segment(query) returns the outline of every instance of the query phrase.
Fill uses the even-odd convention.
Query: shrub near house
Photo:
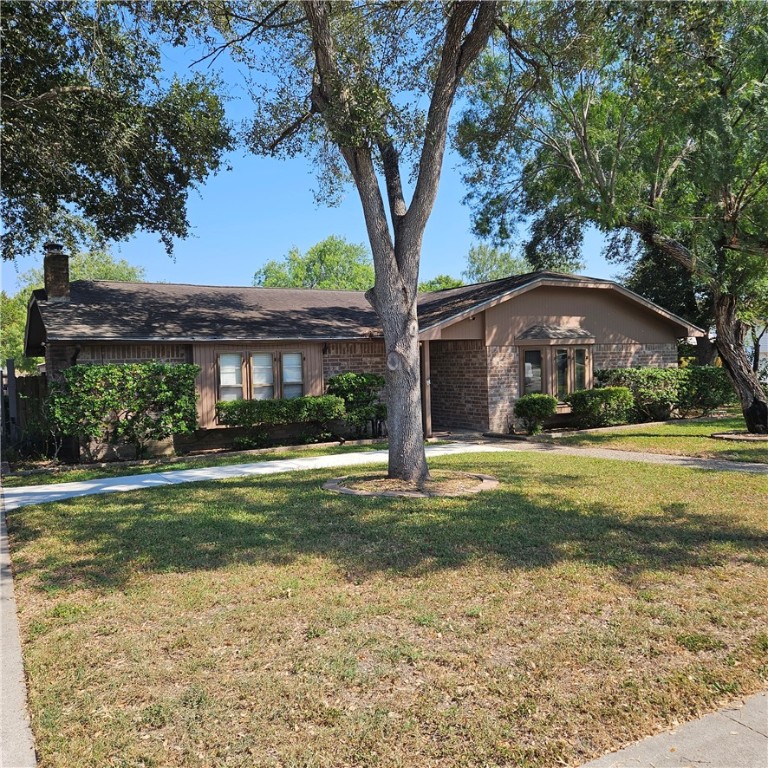
[[[195,381],[200,369],[197,365],[149,362],[143,363],[112,365],[89,364],[71,366],[51,382],[46,410],[51,429],[59,435],[77,437],[87,450],[91,441],[113,445],[127,444],[135,448],[137,457],[143,456],[148,442],[194,431],[197,423]]]

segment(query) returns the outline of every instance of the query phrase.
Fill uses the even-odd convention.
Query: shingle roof
[[[535,325],[528,328],[517,337],[519,339],[534,340],[553,339],[582,339],[593,338],[593,334],[588,330],[581,328],[575,328],[551,325]]]
[[[362,292],[272,288],[203,286],[163,283],[132,283],[108,281],[73,281],[71,285],[69,302],[48,302],[44,290],[33,292],[48,341],[217,341],[306,339],[313,340],[381,338],[382,332],[377,317]],[[481,310],[490,304],[533,284],[579,285],[615,288],[685,327],[689,325],[611,282],[580,276],[548,272],[534,272],[507,278],[420,295],[418,299],[419,326],[422,331]],[[29,342],[31,350],[44,341],[41,328],[34,330],[31,313]]]
[[[49,340],[103,339],[138,340],[201,340],[362,338],[381,335],[376,316],[362,292],[183,285],[156,283],[131,283],[107,281],[75,281],[71,283],[69,302],[38,302]]]

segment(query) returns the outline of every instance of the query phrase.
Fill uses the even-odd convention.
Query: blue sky
[[[313,195],[316,184],[313,166],[302,157],[286,160],[258,157],[237,148],[227,157],[232,169],[209,178],[204,187],[190,193],[188,215],[193,234],[189,239],[176,242],[172,260],[154,235],[141,233],[126,242],[113,244],[114,254],[146,269],[147,280],[212,285],[251,285],[254,272],[270,259],[280,259],[294,246],[303,251],[332,234],[343,237],[351,242],[368,244],[361,208],[355,189],[350,187],[339,207],[318,206]],[[471,233],[470,211],[462,202],[466,192],[461,180],[460,158],[454,152],[447,155],[436,206],[426,228],[420,274],[422,281],[443,273],[459,277],[465,266],[465,257],[476,239]],[[233,63],[225,61],[222,73],[232,97],[228,105],[229,118],[235,121],[245,118],[252,106],[242,89],[242,75]],[[601,258],[602,239],[597,232],[588,234],[584,247],[585,275],[612,278],[619,269]],[[41,265],[43,254],[33,254],[13,264],[2,263],[2,288],[10,293],[16,292],[16,274]],[[183,72],[186,68],[183,52],[165,51],[167,70]]]

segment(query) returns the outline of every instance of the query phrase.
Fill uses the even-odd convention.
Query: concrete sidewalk
[[[642,740],[631,746],[586,764],[582,768],[764,768],[768,765],[768,693],[763,692],[747,698],[741,703],[688,723],[668,732]]]
[[[33,740],[26,708],[26,693],[5,523],[5,513],[25,506],[87,495],[137,490],[186,483],[317,469],[350,467],[387,463],[387,450],[283,460],[276,460],[190,470],[179,470],[78,482],[0,489],[0,620],[0,695],[0,768],[25,768],[36,765]],[[744,708],[726,710],[685,726],[672,733],[650,738],[634,746],[589,764],[589,768],[660,768],[664,766],[707,766],[711,768],[768,768],[768,718],[765,693],[745,701]],[[733,471],[768,474],[768,465],[698,459],[686,457],[584,448],[565,447],[542,443],[473,439],[466,439],[459,442],[425,447],[428,458],[470,453],[491,453],[512,451],[547,452],[612,460],[672,465],[703,470]]]

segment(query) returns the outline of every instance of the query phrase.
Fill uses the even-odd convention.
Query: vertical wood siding
[[[273,343],[245,342],[241,344],[199,343],[193,345],[193,362],[202,368],[197,380],[199,396],[198,403],[198,423],[200,428],[212,428],[218,426],[215,420],[215,405],[218,397],[217,356],[222,353],[240,353],[244,355],[259,352],[298,352],[303,353],[305,395],[322,395],[324,390],[322,352],[322,343]],[[244,381],[244,388],[249,383]]]

